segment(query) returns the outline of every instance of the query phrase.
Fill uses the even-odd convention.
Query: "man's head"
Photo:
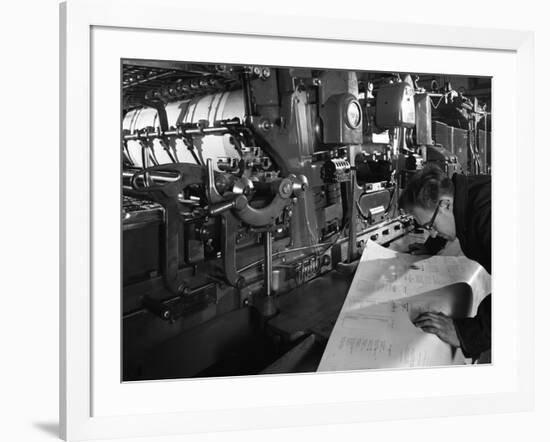
[[[452,181],[442,172],[440,168],[434,165],[428,165],[412,177],[399,199],[399,207],[414,217],[418,224],[429,230],[431,236],[438,235],[448,240],[454,240],[456,237],[456,231],[455,220],[453,211],[454,191],[454,187]]]

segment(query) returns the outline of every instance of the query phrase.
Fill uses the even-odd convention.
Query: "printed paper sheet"
[[[480,301],[491,292],[491,276],[477,263],[463,256],[434,256],[426,258],[396,252],[369,241],[366,246],[347,296],[331,335],[317,371],[349,370],[353,369],[418,367],[462,364],[467,363],[460,350],[454,349],[434,335],[424,332],[413,325],[412,320],[421,313],[427,311],[441,312],[454,317],[474,316]]]

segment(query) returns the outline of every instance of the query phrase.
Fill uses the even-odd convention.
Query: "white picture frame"
[[[534,158],[533,102],[533,35],[529,32],[455,28],[446,26],[379,23],[353,19],[315,19],[289,15],[232,13],[230,9],[211,11],[190,8],[177,1],[164,0],[127,2],[122,0],[70,0],[61,4],[61,79],[60,256],[60,425],[62,437],[67,440],[162,435],[197,432],[358,422],[373,420],[528,410],[533,406],[533,374],[534,226],[525,226],[525,219],[534,219],[534,184],[533,161],[513,161],[520,145],[522,158]],[[103,63],[95,52],[104,37],[93,37],[98,30],[125,30],[135,37],[147,33],[147,39],[174,38],[183,33],[194,38],[222,39],[228,36],[244,41],[257,39],[284,44],[368,47],[407,48],[419,51],[452,51],[467,58],[480,50],[486,54],[505,54],[506,62],[514,64],[512,91],[506,103],[495,98],[494,119],[503,121],[502,108],[510,113],[514,136],[495,166],[495,204],[504,214],[503,199],[509,203],[506,233],[496,231],[497,238],[508,238],[507,248],[516,257],[493,273],[495,291],[506,293],[506,303],[494,300],[495,339],[506,329],[515,339],[513,358],[496,355],[491,367],[477,367],[479,375],[470,370],[429,369],[433,380],[460,378],[457,391],[469,377],[492,377],[502,367],[500,384],[486,384],[487,388],[472,395],[459,392],[437,395],[412,390],[399,397],[382,396],[374,400],[366,393],[338,395],[336,386],[358,381],[367,386],[368,377],[383,376],[380,372],[254,377],[250,379],[222,379],[187,382],[153,382],[132,384],[129,398],[136,394],[147,399],[151,407],[140,412],[116,400],[117,391],[106,382],[105,367],[97,361],[105,358],[98,326],[118,316],[118,286],[112,286],[112,309],[96,295],[100,280],[109,285],[109,278],[98,279],[95,253],[98,227],[119,222],[119,212],[111,220],[104,219],[96,198],[103,192],[92,170],[98,159],[92,147],[98,138],[94,127],[100,122],[93,119],[102,101],[96,99],[92,88],[94,63]],[[242,405],[222,405],[217,408],[200,405],[201,391],[222,392],[229,398],[239,390],[244,398],[258,387],[274,392],[256,403],[243,401]],[[184,411],[166,404],[161,408],[158,399],[174,390],[187,391],[190,404]],[[324,399],[316,395],[298,397],[293,387],[306,384],[311,392],[318,390],[319,375],[327,386]],[[390,374],[388,378],[398,386],[404,376],[422,377],[422,369]],[[103,384],[113,396],[99,397]],[[118,96],[113,98],[114,113],[119,113]],[[112,359],[112,370],[119,370],[119,358]],[[118,408],[102,407],[105,402],[118,403]],[[512,324],[506,327],[502,320],[508,316]],[[522,284],[521,298],[516,288],[520,280]],[[279,397],[274,393],[278,390],[288,391]],[[270,60],[273,54],[264,54],[264,60]],[[134,38],[132,44],[139,45],[139,38]],[[507,169],[506,177],[497,170]],[[501,240],[494,248],[503,247]]]

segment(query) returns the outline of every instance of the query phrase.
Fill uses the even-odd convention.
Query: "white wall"
[[[2,225],[0,231],[0,275],[0,374],[1,434],[0,439],[8,441],[30,441],[53,440],[57,421],[58,279],[58,19],[57,2],[53,0],[6,1],[2,4],[0,91],[4,141],[0,146],[0,180],[4,191],[0,201]],[[543,2],[524,0],[520,2],[484,2],[472,0],[447,2],[438,0],[370,2],[364,1],[298,2],[294,0],[232,2],[235,8],[262,11],[277,7],[288,13],[295,12],[300,15],[345,17],[349,15],[369,19],[532,30],[536,31],[536,83],[537,89],[536,118],[538,155],[536,159],[539,187],[536,219],[540,241],[537,245],[537,277],[539,281],[536,305],[537,355],[537,386],[536,411],[532,413],[453,418],[297,429],[232,433],[228,435],[208,435],[161,439],[193,441],[269,441],[314,439],[323,441],[342,440],[418,440],[435,439],[453,441],[476,440],[547,440],[550,409],[550,391],[547,370],[550,365],[547,340],[550,335],[547,316],[550,309],[547,286],[542,279],[547,273],[543,255],[549,240],[543,236],[544,217],[548,215],[548,199],[543,187],[550,184],[545,178],[550,162],[545,128],[548,124],[548,80],[544,74],[549,73],[550,31]],[[216,0],[209,0],[210,5],[230,3]]]

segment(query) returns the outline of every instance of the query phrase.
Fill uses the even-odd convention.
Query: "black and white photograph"
[[[141,0],[28,0],[5,7],[3,26],[4,167],[3,238],[2,441],[248,442],[381,440],[386,441],[543,440],[550,414],[548,290],[547,167],[550,162],[547,131],[550,30],[544,3],[528,0],[520,4],[462,0],[461,4],[429,0],[376,3],[359,0],[300,2]]]
[[[134,381],[356,370],[422,368],[491,363],[491,77],[455,75],[445,73],[358,71],[302,67],[244,65],[172,60],[121,59],[122,356],[122,381]]]
[[[389,4],[359,0],[300,2],[141,0],[30,0],[10,3],[3,13],[3,183],[2,252],[2,441],[204,442],[360,441],[540,441],[547,433],[550,414],[548,256],[548,101],[545,93],[550,69],[550,28],[544,2],[455,2],[395,0]]]

